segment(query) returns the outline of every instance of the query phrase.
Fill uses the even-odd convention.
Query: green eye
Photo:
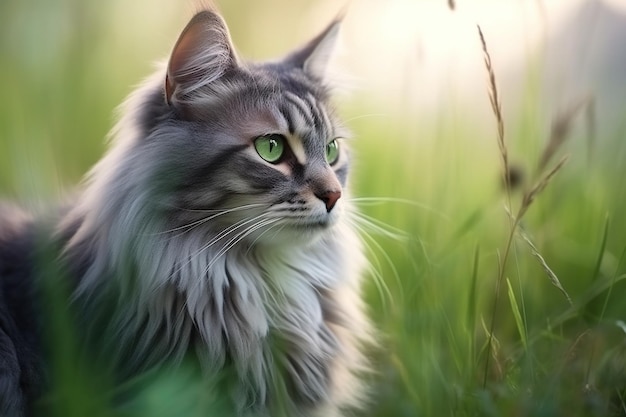
[[[260,157],[266,161],[272,163],[276,163],[280,160],[284,153],[285,147],[285,140],[283,136],[276,134],[271,134],[269,135],[261,136],[255,139],[254,144],[256,150]]]
[[[336,139],[332,141],[326,146],[326,159],[329,164],[332,165],[337,162],[337,161],[339,157],[339,146]]]

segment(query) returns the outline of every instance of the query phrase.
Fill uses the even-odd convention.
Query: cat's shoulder
[[[4,250],[12,247],[16,247],[26,243],[24,240],[31,240],[27,238],[31,233],[33,222],[33,218],[28,212],[17,205],[12,203],[0,200],[0,259],[2,259]]]
[[[32,216],[25,210],[20,207],[16,204],[6,201],[0,200],[0,242],[10,239],[21,233],[23,233],[30,223],[32,223]]]

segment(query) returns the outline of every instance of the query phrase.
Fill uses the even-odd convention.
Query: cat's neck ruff
[[[236,403],[262,408],[269,402],[278,361],[284,375],[293,385],[294,404],[328,404],[323,409],[330,413],[343,404],[355,402],[359,385],[353,373],[363,370],[363,359],[356,346],[360,338],[366,339],[368,326],[361,312],[357,275],[364,263],[358,238],[351,228],[340,222],[319,239],[309,245],[249,245],[243,242],[224,251],[222,246],[206,248],[207,235],[200,233],[161,235],[156,227],[140,226],[121,215],[105,228],[109,232],[99,238],[94,235],[92,243],[98,253],[78,292],[92,300],[106,284],[100,280],[112,280],[110,287],[119,291],[119,302],[109,333],[117,335],[116,343],[134,345],[128,368],[140,370],[163,361],[178,362],[194,347],[208,374],[218,375],[227,360],[233,363],[239,380],[246,383],[233,387]],[[136,236],[129,241],[113,231],[126,230],[125,236]]]

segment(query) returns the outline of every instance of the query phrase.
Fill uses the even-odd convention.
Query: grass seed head
[[[501,107],[501,104],[496,83],[495,74],[493,67],[492,62],[483,33],[479,25],[477,26],[483,52],[485,66],[488,78],[488,93],[493,113],[496,119],[498,136],[497,138],[499,149],[503,163],[503,168],[504,178],[509,170],[508,165],[508,154],[504,138],[504,126]]]
[[[518,219],[521,219],[525,213],[532,204],[537,196],[543,191],[559,170],[562,168],[569,158],[567,154],[539,181],[528,191],[524,195],[520,209],[517,216]]]
[[[593,133],[592,129],[593,123],[593,99],[589,96],[585,96],[572,104],[562,112],[553,120],[549,139],[541,155],[538,167],[538,174],[542,173],[550,161],[560,148],[567,140],[570,136],[572,125],[578,114],[586,108],[588,124],[588,133],[591,137]],[[591,111],[589,109],[591,105]]]

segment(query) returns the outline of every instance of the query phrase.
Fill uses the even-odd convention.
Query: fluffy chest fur
[[[236,245],[225,251],[223,245],[206,248],[205,241],[186,234],[156,240],[134,241],[132,252],[123,242],[112,246],[120,250],[108,254],[109,261],[95,260],[85,275],[85,283],[92,277],[111,277],[108,282],[91,283],[78,292],[84,298],[87,314],[97,316],[99,301],[111,299],[100,292],[112,291],[118,301],[104,338],[114,342],[104,349],[116,351],[112,361],[119,363],[131,375],[161,363],[179,363],[191,349],[195,351],[207,376],[213,378],[225,372],[233,372],[236,376],[229,389],[237,415],[272,415],[277,402],[292,415],[340,415],[341,409],[359,402],[362,391],[357,376],[365,370],[365,359],[359,351],[370,335],[360,298],[359,275],[364,262],[358,237],[347,225],[339,224],[325,236],[307,244]],[[128,266],[140,276],[129,276],[123,272]]]

